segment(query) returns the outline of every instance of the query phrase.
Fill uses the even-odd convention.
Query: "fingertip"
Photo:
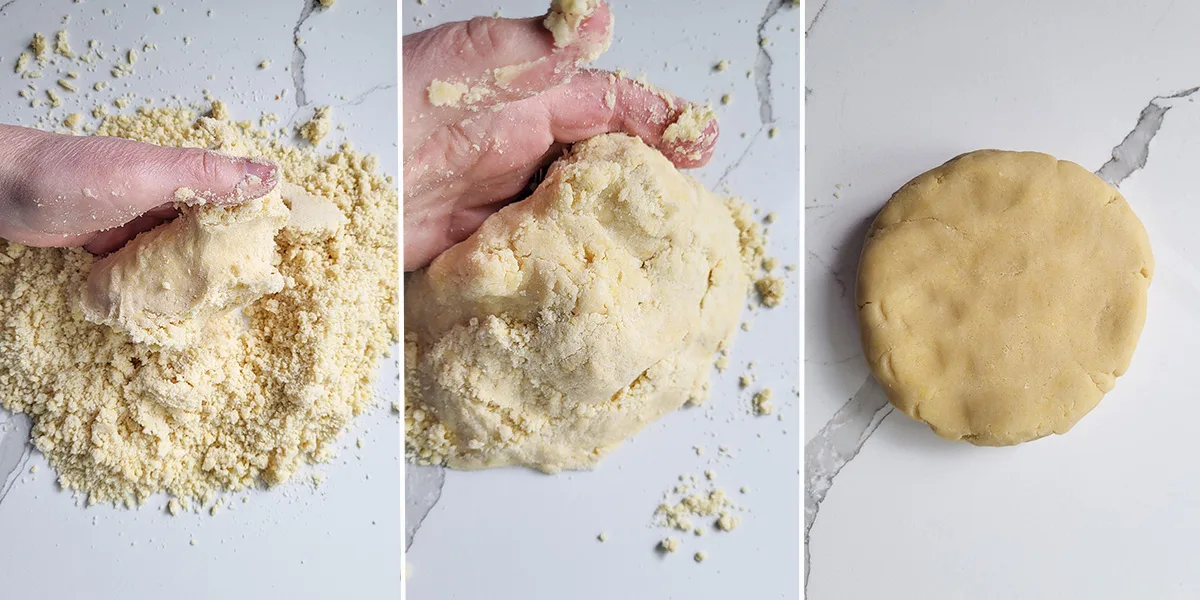
[[[235,187],[233,192],[226,201],[227,204],[236,204],[262,197],[271,192],[278,184],[280,180],[280,173],[278,165],[264,158],[255,157],[243,159],[244,176]]]

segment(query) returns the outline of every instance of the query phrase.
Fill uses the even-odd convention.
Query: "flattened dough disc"
[[[962,155],[916,178],[897,191],[876,218],[867,235],[858,272],[857,300],[864,352],[872,371],[898,409],[930,426],[940,437],[983,445],[1011,445],[1066,431],[1100,402],[1128,367],[1145,319],[1147,293],[1154,261],[1144,228],[1117,190],[1078,165],[1040,153],[982,150]]]

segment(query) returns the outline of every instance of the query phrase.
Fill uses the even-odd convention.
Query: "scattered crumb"
[[[771,139],[775,138],[778,135],[779,131],[778,127],[773,127],[768,130],[768,137]]]
[[[332,107],[328,106],[323,106],[316,109],[313,117],[301,126],[299,132],[301,138],[316,146],[330,131],[332,127]]]
[[[266,70],[271,66],[272,62],[269,58],[260,62],[257,68],[261,70]]]
[[[732,101],[732,93],[727,93],[722,95],[720,101],[722,105],[729,105]]]
[[[658,545],[659,549],[667,553],[672,553],[677,551],[680,545],[679,540],[673,537],[668,537],[661,540]]]
[[[717,526],[720,530],[728,532],[736,528],[740,522],[739,518],[726,512],[720,515],[717,521]]]
[[[699,551],[695,553],[694,558],[695,562],[700,563],[704,561],[708,557],[704,551]]]
[[[713,71],[721,72],[726,71],[730,65],[730,61],[723,59],[714,64]]]
[[[227,106],[223,101],[216,100],[211,103],[209,116],[214,119],[221,120],[228,120],[230,115]]]
[[[63,89],[70,92],[77,92],[78,90],[76,86],[70,81],[66,79],[59,79],[56,84]]]
[[[153,12],[158,15],[160,15],[163,13],[163,9],[161,5],[155,5],[153,8]]]
[[[78,113],[72,113],[66,117],[63,122],[64,126],[73,131],[78,130],[83,122],[83,117]]]
[[[608,535],[604,532],[600,532],[597,537],[598,541],[603,542],[607,541]]]
[[[167,509],[168,513],[172,516],[177,516],[181,509],[180,503],[178,499],[171,498],[167,504]]]
[[[55,50],[59,55],[68,58],[75,58],[75,54],[70,47],[67,30],[61,30],[56,33]]]
[[[759,415],[770,415],[773,411],[773,405],[771,404],[772,392],[771,388],[765,388],[754,394],[752,399],[755,412]]]
[[[784,280],[771,276],[766,276],[759,279],[755,282],[755,288],[759,296],[760,303],[767,308],[773,308],[779,305],[784,298],[785,292]]]

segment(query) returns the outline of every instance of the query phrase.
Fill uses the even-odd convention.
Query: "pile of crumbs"
[[[169,146],[210,148],[230,154],[260,156],[279,163],[284,179],[333,202],[349,220],[339,230],[317,234],[285,228],[276,236],[280,270],[287,282],[281,293],[265,296],[229,318],[215,320],[203,341],[180,354],[134,343],[123,333],[86,321],[77,307],[84,282],[96,258],[81,249],[31,248],[0,240],[0,382],[0,401],[7,410],[32,417],[32,442],[48,458],[64,488],[85,496],[88,503],[111,502],[133,507],[159,491],[175,496],[166,509],[175,514],[197,502],[210,505],[217,494],[288,481],[302,466],[332,459],[334,445],[356,417],[376,403],[373,383],[381,360],[398,340],[398,299],[397,196],[374,156],[357,153],[347,143],[328,157],[286,145],[249,123],[201,117],[188,109],[143,107],[132,115],[106,117],[96,133]],[[135,392],[155,387],[146,378],[163,377],[162,385],[189,385],[177,375],[196,372],[218,375],[213,390],[197,407],[181,408],[162,405],[152,394]]]
[[[719,532],[730,532],[737,528],[741,519],[736,513],[745,509],[735,505],[724,490],[712,483],[716,478],[716,473],[708,469],[702,478],[695,475],[681,475],[677,484],[663,494],[663,502],[658,505],[653,515],[653,525],[696,536],[704,536],[708,530],[704,524]],[[662,539],[656,548],[666,553],[676,552],[684,542],[673,536]]]

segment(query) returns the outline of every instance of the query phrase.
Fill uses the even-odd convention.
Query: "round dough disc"
[[[983,445],[1011,445],[1066,431],[1098,404],[1127,368],[1144,323],[1153,260],[1146,231],[1118,191],[1079,165],[1039,153],[982,150],[962,155],[916,178],[897,191],[876,218],[867,235],[858,272],[857,300],[864,352],[871,369],[897,408],[931,427],[941,437]]]

